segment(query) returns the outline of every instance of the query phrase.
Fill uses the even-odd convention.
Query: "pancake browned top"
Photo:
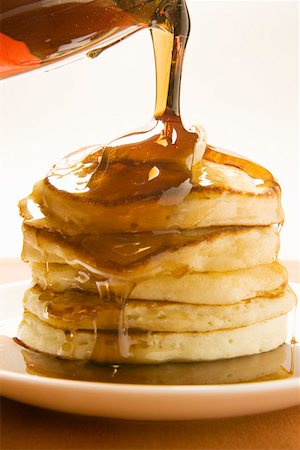
[[[163,159],[161,154],[154,153],[154,159],[140,160],[136,149],[132,155],[122,154],[122,147],[110,149],[96,146],[82,149],[66,157],[50,171],[46,178],[36,184],[31,195],[20,202],[21,215],[28,221],[38,218],[35,210],[39,208],[39,214],[47,219],[48,228],[72,234],[84,233],[112,233],[146,231],[192,229],[198,227],[237,225],[267,225],[283,222],[283,215],[280,200],[280,187],[267,170],[245,159],[224,153],[210,146],[206,147],[201,169],[196,180],[191,178],[191,172],[186,164],[181,160],[174,162]]]

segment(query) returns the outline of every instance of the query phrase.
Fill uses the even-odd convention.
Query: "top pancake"
[[[202,166],[196,181],[191,179],[191,174],[168,162],[118,160],[111,163],[109,171],[103,161],[103,149],[98,147],[83,149],[67,157],[52,169],[46,178],[36,184],[31,195],[20,202],[21,215],[28,221],[38,221],[40,216],[46,218],[48,227],[68,234],[106,232],[127,232],[181,229],[192,229],[198,227],[244,225],[248,226],[269,225],[283,222],[283,216],[280,200],[280,188],[269,172],[261,167],[244,159],[228,155],[208,146],[205,152]]]

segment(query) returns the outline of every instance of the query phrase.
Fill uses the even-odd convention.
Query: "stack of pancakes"
[[[207,147],[202,164],[199,185],[187,191],[183,183],[180,190],[172,189],[162,195],[143,198],[136,196],[123,201],[113,193],[110,198],[98,196],[102,180],[99,168],[102,152],[101,148],[84,149],[68,157],[54,167],[47,177],[36,185],[31,195],[20,202],[24,236],[23,259],[31,264],[34,285],[24,295],[24,317],[19,329],[19,338],[28,348],[67,359],[82,360],[89,359],[103,363],[159,363],[169,361],[185,361],[214,360],[260,353],[276,348],[285,341],[287,328],[287,314],[295,305],[295,296],[287,284],[287,271],[277,260],[279,245],[279,225],[283,220],[280,199],[280,188],[268,171],[245,160],[228,156],[213,148]]]

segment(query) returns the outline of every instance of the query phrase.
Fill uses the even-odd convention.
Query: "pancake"
[[[193,271],[201,272],[214,271],[229,271],[248,268],[257,265],[271,263],[276,258],[279,246],[279,236],[275,227],[215,227],[175,233],[146,233],[79,235],[71,236],[35,226],[35,223],[25,223],[23,225],[24,244],[22,256],[27,261],[33,262],[56,263],[65,262],[73,266],[81,266],[94,273],[115,275],[135,280],[139,278],[148,277],[156,274]],[[256,250],[259,241],[259,251]]]
[[[120,325],[120,316],[127,329],[138,329],[150,331],[173,332],[201,332],[242,327],[246,326],[285,314],[295,307],[296,299],[291,289],[288,287],[280,291],[272,293],[269,297],[259,297],[226,306],[216,305],[210,306],[154,301],[129,300],[123,305],[112,300],[101,300],[98,295],[84,292],[70,290],[56,294],[49,290],[43,291],[37,288],[32,288],[26,291],[23,302],[25,311],[32,313],[40,319],[57,328],[72,331],[80,329],[118,330]]]
[[[283,367],[290,352],[289,348],[283,345],[274,350],[254,355],[215,361],[191,363],[170,363],[151,365],[120,365],[119,367],[108,365],[94,364],[93,362],[64,360],[28,350],[22,348],[22,353],[26,366],[26,370],[29,374],[56,378],[86,381],[113,383],[159,385],[205,385],[238,383],[254,381],[261,381],[286,378],[290,372]]]
[[[207,304],[228,304],[260,295],[267,295],[274,290],[283,286],[287,281],[287,274],[285,269],[278,263],[271,263],[273,264],[255,266],[248,269],[232,271],[218,272],[207,272],[203,273],[191,272],[181,276],[163,275],[141,281],[132,290],[129,297],[147,300],[163,300],[186,303]]]
[[[280,187],[268,171],[240,158],[224,155],[219,151],[208,146],[205,152],[197,182],[192,184],[187,174],[182,180],[177,180],[177,169],[170,162],[163,164],[152,161],[142,161],[119,160],[111,164],[109,174],[106,164],[102,162],[103,148],[84,149],[68,156],[53,168],[45,179],[35,185],[32,194],[20,203],[21,216],[31,221],[32,215],[28,201],[35,203],[47,219],[48,227],[68,234],[110,232],[108,233],[180,229],[192,229],[202,227],[244,225],[249,226],[282,223],[283,215],[280,200]],[[160,167],[159,175],[149,182],[149,175],[154,167]],[[256,177],[252,176],[251,165],[256,167],[257,172]],[[219,155],[226,164],[218,164]],[[239,168],[239,161],[241,167],[249,168],[248,172]],[[112,190],[116,182],[119,189]],[[130,185],[133,189],[132,193],[128,191]],[[182,166],[178,172],[182,175]]]
[[[193,333],[129,332],[123,335],[118,333],[98,331],[97,333],[81,330],[69,333],[45,323],[30,313],[24,313],[23,320],[19,326],[18,337],[24,345],[34,350],[66,359],[79,360],[91,359],[96,362],[105,363],[136,363],[140,364],[159,363],[170,361],[192,361],[225,359],[264,352],[277,348],[285,341],[287,328],[287,314],[245,327],[200,333]]]
[[[128,282],[129,299],[168,301],[201,304],[232,304],[242,300],[264,295],[271,295],[273,291],[285,286],[287,282],[287,270],[277,262],[269,264],[256,266],[246,269],[222,272],[191,272],[173,275],[159,275],[142,280],[138,280],[133,284]],[[33,280],[40,288],[59,292],[71,289],[77,289],[97,294],[106,299],[112,295],[118,296],[123,286],[123,281],[114,280],[110,282],[100,277],[98,278],[86,270],[82,270],[63,264],[45,264],[35,263],[31,266]]]

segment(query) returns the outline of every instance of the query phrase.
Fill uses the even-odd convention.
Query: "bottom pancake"
[[[287,314],[244,327],[209,332],[187,333],[137,332],[131,331],[127,333],[120,328],[120,333],[111,332],[79,330],[72,333],[49,325],[30,313],[24,313],[23,320],[19,326],[18,337],[25,346],[40,352],[60,357],[64,359],[79,360],[91,360],[102,363],[161,363],[169,361],[179,361],[183,362],[224,359],[260,353],[277,348],[285,341],[287,329]]]
[[[290,374],[289,368],[285,367],[286,361],[290,356],[291,350],[289,346],[283,345],[271,351],[249,356],[211,361],[138,365],[132,364],[110,365],[98,364],[91,361],[73,361],[60,359],[23,348],[22,355],[26,364],[26,371],[33,375],[72,380],[90,381],[95,382],[156,385],[197,385],[243,383],[241,382],[274,380],[287,378]]]

